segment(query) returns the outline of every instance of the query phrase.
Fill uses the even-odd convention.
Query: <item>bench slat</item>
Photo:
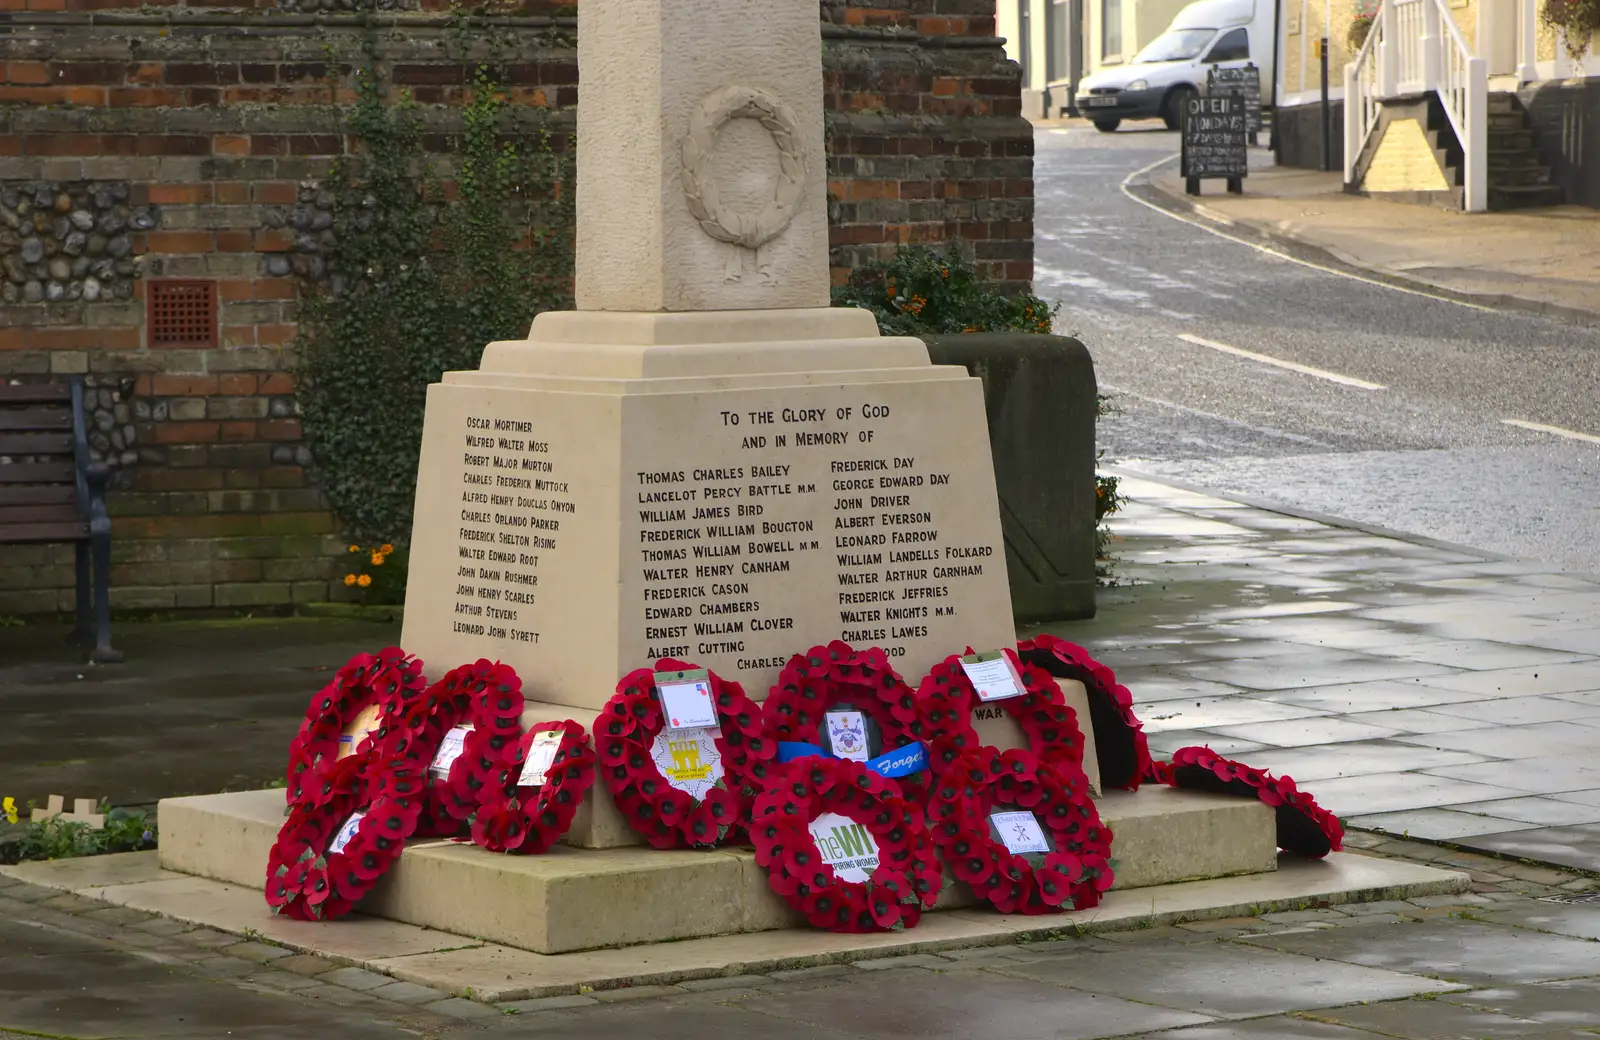
[[[17,524],[55,523],[60,522],[72,523],[82,521],[75,503],[63,504],[13,505],[0,505],[0,527]]]
[[[62,483],[75,485],[76,480],[74,463],[66,461],[57,462],[0,464],[0,485],[11,484],[55,484]]]
[[[70,433],[0,433],[0,455],[69,455],[73,453],[72,437]]]
[[[78,541],[88,537],[88,524],[82,520],[69,523],[56,522],[46,523],[0,524],[0,544],[10,544],[28,542],[49,542]]]
[[[0,431],[70,431],[72,427],[72,413],[70,408],[58,408],[37,407],[21,409],[0,409]]]
[[[51,403],[71,401],[71,386],[66,383],[21,384],[20,385],[0,384],[0,404],[13,403]]]
[[[77,499],[75,484],[10,484],[0,483],[0,507],[27,505],[42,505],[66,503],[76,507]]]

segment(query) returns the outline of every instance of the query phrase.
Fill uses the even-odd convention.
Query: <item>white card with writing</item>
[[[866,883],[879,865],[879,850],[872,835],[863,824],[837,813],[824,813],[811,821],[808,828],[818,848],[824,862],[833,867],[836,875],[842,881],[853,883]]]
[[[328,854],[340,854],[354,837],[365,814],[359,811],[352,814],[344,823],[335,835],[328,848]]]
[[[669,682],[660,684],[658,688],[665,714],[667,728],[673,730],[703,729],[720,726],[708,679],[699,679],[685,682]]]
[[[1046,853],[1050,851],[1046,838],[1036,817],[1032,812],[1020,811],[990,813],[990,819],[1007,849],[1013,854],[1030,853]]]
[[[465,736],[474,728],[470,725],[462,725],[451,728],[444,736],[429,769],[432,775],[440,779],[448,777],[452,765],[463,752]]]
[[[558,730],[548,730],[536,733],[531,742],[518,781],[518,786],[542,786],[548,778],[548,771],[554,760],[562,739],[562,732]]]
[[[720,753],[716,745],[716,739],[720,734],[720,728],[700,728],[681,731],[664,730],[657,735],[652,745],[652,757],[670,786],[700,801],[724,774]]]
[[[1008,657],[1003,655],[997,659],[972,662],[962,659],[961,666],[974,687],[981,701],[992,701],[1018,697],[1024,694],[1020,678]]]
[[[824,720],[827,736],[833,755],[837,758],[860,762],[869,761],[866,724],[863,713],[855,711],[830,711],[825,713]]]

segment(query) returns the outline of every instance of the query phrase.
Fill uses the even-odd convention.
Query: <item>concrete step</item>
[[[1488,209],[1493,210],[1503,210],[1532,207],[1561,205],[1565,203],[1565,193],[1560,186],[1546,183],[1530,185],[1491,185],[1488,190]]]
[[[765,872],[747,849],[663,852],[645,848],[574,849],[560,846],[543,856],[505,856],[452,840],[414,842],[362,905],[363,913],[548,953],[793,927],[801,923],[769,888]],[[1115,833],[1112,854],[1117,890],[1272,871],[1277,865],[1274,811],[1254,801],[1164,788],[1148,788],[1137,793],[1114,792],[1099,799],[1100,812]],[[160,865],[169,870],[257,888],[264,887],[266,859],[284,817],[283,791],[271,789],[165,800],[161,804]],[[966,886],[948,880],[939,907],[953,910],[975,903]]]

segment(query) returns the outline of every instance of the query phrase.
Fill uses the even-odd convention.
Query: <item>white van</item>
[[[1102,69],[1079,82],[1076,109],[1102,132],[1114,132],[1124,119],[1162,118],[1168,129],[1179,129],[1183,101],[1204,87],[1209,67],[1241,67],[1252,62],[1259,68],[1264,102],[1271,97],[1276,13],[1275,0],[1199,0],[1180,11],[1166,31],[1142,50],[1128,64]]]

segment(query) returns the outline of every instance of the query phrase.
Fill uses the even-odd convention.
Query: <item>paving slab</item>
[[[1020,976],[1015,965],[991,966],[985,974],[951,971],[931,980],[904,977],[856,981],[852,986],[809,991],[801,994],[763,996],[738,1002],[740,1007],[822,1029],[843,1027],[856,1036],[879,1038],[912,1036],[933,1040],[965,1040],[978,1035],[1029,1040],[1086,1040],[1134,1030],[1155,1030],[1209,1021],[1211,1016],[1151,1005],[1151,1001],[1120,999],[1103,990],[1088,992],[1084,986],[1065,987],[1056,980],[1039,980]],[[1061,965],[1078,964],[1080,957],[1057,957]]]
[[[1424,767],[1423,772],[1427,774],[1521,790],[1526,792],[1546,794],[1572,790],[1588,790],[1600,785],[1600,758],[1594,753],[1600,750],[1600,730],[1591,730],[1597,738],[1595,745],[1585,752],[1456,765]]]
[[[1383,1000],[1458,987],[1420,976],[1300,956],[1283,956],[1226,943],[1159,947],[1053,959],[1045,963],[992,965],[989,971],[1113,995],[1217,1018],[1251,1018],[1265,1015],[1332,1007],[1361,1000]]]
[[[1157,1034],[1147,1033],[1126,1038],[1126,1040],[1377,1040],[1377,1034],[1329,1023],[1288,1016],[1272,1016],[1252,1020],[1229,1022],[1175,1029]]]
[[[1430,977],[1453,983],[1487,985],[1502,982],[1535,982],[1600,975],[1600,944],[1572,938],[1467,921],[1449,921],[1399,925],[1363,925],[1312,932],[1242,937],[1235,942],[1339,962]]]
[[[1554,864],[1600,874],[1600,823],[1573,826],[1526,829],[1513,832],[1461,839],[1460,845],[1496,854]]]
[[[1526,759],[1591,754],[1600,744],[1600,731],[1575,721],[1538,723],[1523,725],[1495,725],[1460,731],[1394,737],[1399,742],[1435,748],[1459,750],[1499,759]]]
[[[1452,809],[1432,808],[1353,817],[1345,821],[1351,826],[1419,840],[1454,842],[1464,838],[1534,829],[1538,825]],[[1495,802],[1484,802],[1482,806],[1494,806]]]
[[[1475,1040],[1500,1040],[1506,1038],[1535,1038],[1539,1040],[1591,1040],[1594,1034],[1570,1029],[1551,1030],[1548,1024],[1512,1016],[1487,1009],[1441,1001],[1412,999],[1365,1006],[1344,1007],[1323,1012],[1323,1016],[1340,1024],[1366,1029],[1385,1036],[1405,1038],[1409,1040],[1458,1040],[1465,1037]]]
[[[1578,798],[1570,798],[1564,792],[1547,796],[1534,796],[1452,806],[1456,811],[1489,815],[1504,819],[1548,827],[1578,825],[1600,822],[1600,791],[1573,792]]]
[[[1497,985],[1487,988],[1445,995],[1440,999],[1446,1002],[1491,1009],[1500,1013],[1555,1026],[1588,1027],[1600,1026],[1600,978],[1581,979],[1512,985]]]
[[[1321,805],[1342,816],[1354,816],[1488,800],[1525,794],[1524,790],[1419,773],[1393,772],[1343,777],[1318,781],[1311,790]],[[1395,766],[1407,764],[1403,757],[1397,756]]]
[[[1488,912],[1483,916],[1490,921],[1600,942],[1600,901],[1584,902],[1543,901],[1528,902]]]
[[[1391,773],[1400,760],[1414,769],[1482,762],[1485,757],[1461,751],[1424,748],[1385,739],[1372,741],[1356,741],[1309,747],[1276,747],[1253,752],[1244,758],[1250,765],[1271,770],[1276,774],[1293,776],[1297,781],[1324,781],[1336,778]],[[1315,790],[1323,790],[1320,782]]]

